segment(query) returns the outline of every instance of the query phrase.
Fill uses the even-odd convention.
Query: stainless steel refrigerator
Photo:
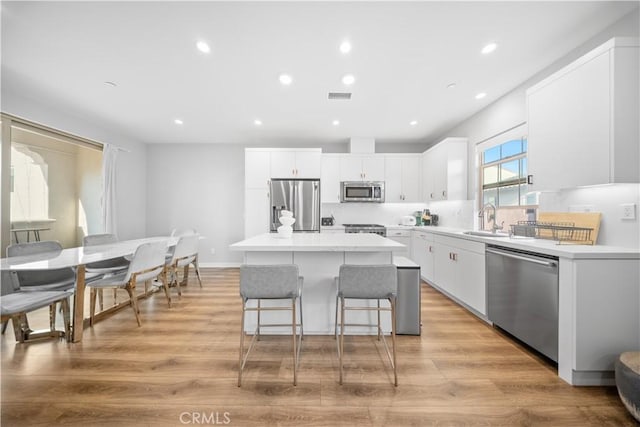
[[[275,233],[281,224],[278,219],[280,216],[280,210],[288,210],[293,212],[293,216],[296,220],[292,226],[294,232],[320,232],[320,180],[316,179],[272,179],[270,187],[271,212],[270,225],[270,231]]]

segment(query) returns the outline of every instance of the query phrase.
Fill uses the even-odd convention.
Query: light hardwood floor
[[[55,341],[16,345],[10,325],[1,342],[1,426],[102,425],[106,426],[207,425],[316,425],[400,426],[405,425],[603,426],[637,425],[621,405],[615,387],[571,387],[558,378],[554,367],[502,335],[425,284],[422,289],[422,336],[398,336],[399,387],[394,388],[383,345],[370,337],[349,337],[345,344],[346,364],[344,385],[340,387],[334,338],[308,335],[303,343],[297,388],[292,385],[290,338],[269,336],[258,343],[248,363],[242,388],[236,387],[240,316],[237,269],[203,269],[204,288],[200,289],[193,277],[179,300],[174,290],[174,306],[169,310],[162,292],[140,302],[143,324],[138,328],[131,310],[127,308],[85,330],[83,342],[75,344]]]

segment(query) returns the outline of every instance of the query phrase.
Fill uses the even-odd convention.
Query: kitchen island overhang
[[[289,238],[282,238],[276,233],[264,233],[230,245],[230,250],[244,252],[244,263],[268,265],[279,264],[295,264],[299,266],[300,275],[304,277],[303,295],[304,334],[321,335],[333,335],[335,323],[336,279],[341,264],[377,265],[393,263],[393,253],[406,249],[404,244],[373,234],[295,233]],[[349,323],[359,323],[374,324],[378,319],[373,312],[360,311],[350,314]],[[263,318],[262,323],[285,323],[286,313],[273,312]],[[249,313],[245,325],[245,331],[252,334],[255,330],[257,318],[254,313]],[[353,327],[344,331],[353,334],[376,334],[375,328]],[[263,333],[285,334],[290,332],[290,328],[268,328]],[[391,320],[389,316],[382,316],[382,330],[390,331]],[[363,305],[374,306],[377,301],[360,301]],[[267,306],[272,301],[263,301],[263,305]],[[278,305],[278,301],[273,301],[273,305]]]

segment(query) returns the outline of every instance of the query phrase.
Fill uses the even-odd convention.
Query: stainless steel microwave
[[[343,181],[341,183],[340,202],[366,202],[383,203],[385,200],[385,183],[382,181],[369,182],[351,181]]]

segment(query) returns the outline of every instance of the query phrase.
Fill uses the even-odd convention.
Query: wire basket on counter
[[[566,243],[569,244],[586,244],[593,245],[594,241],[592,237],[593,228],[581,227],[576,227],[574,223],[568,222],[552,222],[530,221],[518,221],[517,224],[510,224],[510,233],[514,236],[531,237],[541,239],[555,240],[560,244]]]

